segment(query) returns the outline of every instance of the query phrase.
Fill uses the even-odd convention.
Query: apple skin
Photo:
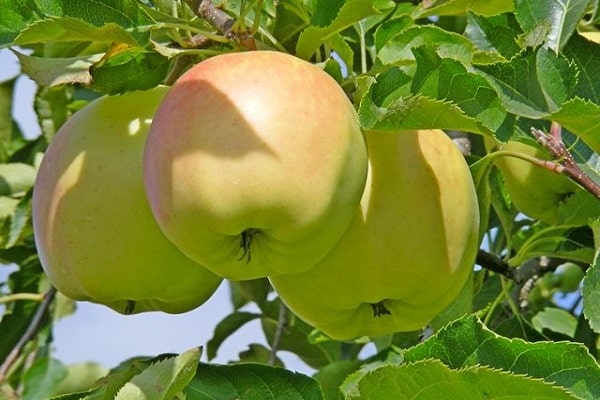
[[[147,194],[155,217],[164,233],[182,252],[219,275],[232,280],[248,280],[282,273],[299,272],[311,268],[332,248],[349,225],[364,189],[367,166],[366,148],[354,107],[336,81],[316,66],[287,54],[270,51],[253,51],[215,56],[195,65],[176,81],[160,106],[152,123],[144,155],[144,174]]]
[[[551,224],[558,223],[558,209],[561,203],[568,197],[581,189],[578,185],[567,177],[542,168],[522,159],[510,156],[499,156],[494,159],[494,163],[501,173],[512,202],[516,209],[530,217]],[[485,137],[484,142],[488,151],[495,147],[499,150],[515,152],[550,161],[550,156],[540,148],[525,143],[512,140],[505,143],[499,143],[490,137]]]
[[[332,251],[312,270],[302,273],[270,277],[270,281],[284,303],[298,316],[334,339],[347,340],[363,336],[380,336],[396,332],[417,330],[425,326],[455,299],[471,274],[478,246],[479,209],[475,190],[469,169],[461,153],[442,130],[418,130],[395,132],[368,131],[365,135],[369,152],[369,172],[365,191],[360,206],[350,227]]]
[[[132,92],[118,96],[100,97],[74,114],[60,129],[49,145],[37,174],[33,195],[33,222],[36,245],[42,265],[51,282],[61,292],[72,299],[100,303],[124,314],[158,310],[170,313],[180,313],[196,308],[206,301],[219,286],[221,279],[185,256],[163,235],[153,218],[144,191],[142,172],[143,150],[151,119],[168,88],[160,87],[148,91]]]

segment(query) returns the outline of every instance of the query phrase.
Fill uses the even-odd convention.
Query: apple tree
[[[600,3],[596,0],[93,0],[0,0],[0,46],[17,56],[20,74],[0,83],[0,268],[12,267],[0,287],[0,398],[13,399],[474,399],[600,399],[600,156]],[[182,313],[201,306],[222,281],[231,294],[210,340],[180,354],[156,354],[126,360],[109,370],[68,366],[53,354],[53,328],[59,319],[76,311],[76,299],[103,304],[121,313],[150,312]],[[269,223],[284,217],[283,236],[301,241],[277,265],[302,266],[301,271],[255,275],[249,265],[268,266],[270,249],[284,249],[283,240],[266,241],[269,232],[253,214],[242,228],[226,224],[236,254],[231,274],[218,275],[223,242],[210,237],[210,221],[255,207]],[[36,83],[34,105],[40,133],[32,138],[15,121],[16,79],[22,75]],[[222,365],[213,361],[223,342],[249,322],[259,322],[265,343],[250,343],[236,362]],[[292,215],[312,215],[325,203],[318,228],[298,236]],[[290,162],[287,177],[256,155],[258,151]],[[298,357],[312,373],[295,373],[280,357],[287,352]],[[215,207],[202,209],[197,219],[171,217],[205,201]],[[251,180],[266,170],[264,177],[281,178],[279,204],[269,197],[277,180]],[[200,130],[213,142],[211,155],[198,148]],[[310,130],[313,137],[301,146],[288,142]],[[191,71],[206,62],[214,63],[195,76]],[[237,186],[223,189],[224,176]],[[304,186],[306,197],[296,195],[304,177]],[[236,262],[249,269],[237,275]],[[189,236],[198,228],[203,238]]]

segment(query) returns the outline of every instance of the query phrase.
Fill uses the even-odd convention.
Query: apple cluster
[[[362,131],[355,108],[337,82],[317,66],[287,54],[268,50],[217,55],[192,67],[171,86],[98,98],[73,115],[53,138],[40,166],[33,194],[33,220],[36,243],[43,268],[56,288],[73,299],[100,303],[126,314],[159,310],[171,313],[185,312],[200,306],[213,294],[223,279],[243,280],[267,277],[285,304],[301,318],[332,337],[342,340],[421,328],[453,302],[471,274],[478,243],[479,212],[476,194],[467,163],[452,141],[441,130],[419,130],[398,132]]]

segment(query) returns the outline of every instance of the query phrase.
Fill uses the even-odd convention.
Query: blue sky
[[[228,284],[224,283],[208,302],[196,310],[184,314],[172,315],[161,313],[147,313],[129,316],[123,316],[103,306],[89,303],[78,303],[76,313],[59,321],[54,332],[55,357],[67,363],[90,361],[99,362],[107,367],[112,367],[130,357],[138,355],[147,355],[151,356],[166,352],[180,353],[193,347],[205,345],[212,335],[215,325],[232,310],[229,300]],[[19,125],[28,137],[35,137],[40,131],[32,106],[35,88],[35,84],[26,77],[19,77],[15,92],[15,101],[13,113]],[[224,343],[214,362],[224,363],[237,359],[239,352],[245,350],[250,343],[265,343],[258,320],[245,326]],[[19,72],[19,66],[13,54],[8,49],[0,49],[0,82],[16,76]],[[285,360],[287,368],[309,374],[310,369],[292,355],[282,353],[278,355]],[[0,267],[0,282],[4,280],[13,267]]]

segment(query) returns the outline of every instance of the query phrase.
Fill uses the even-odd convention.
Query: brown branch
[[[562,139],[561,128],[559,124],[552,122],[550,129],[550,133],[546,134],[538,129],[531,128],[532,134],[541,145],[548,150],[551,154],[560,164],[563,168],[559,171],[555,171],[566,175],[578,183],[597,198],[600,199],[600,186],[578,166]]]
[[[250,32],[236,32],[233,28],[235,27],[236,21],[226,13],[213,5],[212,0],[185,0],[185,2],[193,11],[197,15],[212,25],[228,38],[234,41],[243,47],[252,50],[256,49],[254,38]]]
[[[495,255],[480,249],[477,254],[476,260],[476,264],[479,265],[483,268],[502,275],[507,278],[511,280],[516,280],[516,274],[514,269],[510,267],[507,263]]]
[[[31,320],[28,327],[20,339],[0,367],[0,382],[4,381],[11,367],[18,358],[22,350],[29,341],[36,335],[47,312],[56,294],[56,289],[52,287],[45,293],[44,298],[38,307]]]

